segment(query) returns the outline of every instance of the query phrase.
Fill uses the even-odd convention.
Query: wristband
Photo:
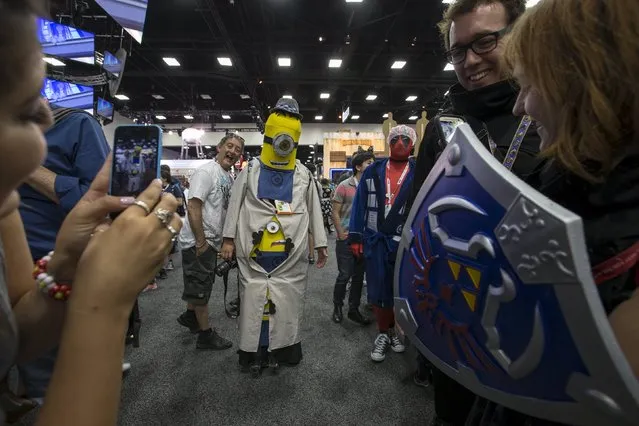
[[[36,281],[36,285],[40,291],[48,295],[55,300],[67,301],[71,293],[71,286],[67,284],[60,284],[56,282],[54,277],[47,272],[48,266],[54,252],[50,252],[49,254],[36,262],[33,273],[33,277]]]

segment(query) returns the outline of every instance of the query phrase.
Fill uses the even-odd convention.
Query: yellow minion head
[[[264,143],[262,149],[260,158],[263,164],[271,168],[278,170],[294,170],[297,148],[301,134],[301,121],[302,117],[299,113],[299,107],[297,103],[294,99],[283,99],[279,100],[276,106],[272,111],[265,125]]]

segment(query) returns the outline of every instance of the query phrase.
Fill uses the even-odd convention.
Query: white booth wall
[[[354,124],[350,123],[346,124],[328,123],[311,123],[307,124],[303,124],[300,145],[306,145],[323,144],[324,134],[328,132],[336,132],[341,130],[355,132],[381,132],[382,124]],[[224,124],[222,128],[217,131],[211,132],[206,129],[210,129],[210,124],[194,124],[187,126],[180,124],[166,124],[166,128],[176,128],[189,127],[206,130],[201,142],[203,145],[216,146],[225,134],[227,129],[233,131],[237,129],[257,128],[252,124],[231,124]],[[263,136],[259,131],[249,132],[238,131],[237,133],[245,139],[246,146],[260,146],[263,142]],[[177,132],[173,131],[173,135],[166,131],[163,136],[163,146],[181,146],[181,139]]]
[[[382,127],[382,123],[376,124],[350,123],[341,124],[337,123],[309,123],[303,125],[300,141],[300,145],[306,145],[323,144],[325,133],[342,131],[359,132],[381,132]],[[179,128],[187,128],[191,127],[206,130],[202,140],[202,145],[209,146],[213,146],[217,145],[228,129],[230,130],[256,128],[255,124],[245,123],[238,123],[218,124],[216,131],[210,131],[211,124],[177,124],[161,123],[163,127],[176,129]],[[116,127],[122,125],[133,124],[133,121],[115,112],[113,123],[103,127],[106,138],[110,146],[112,146],[114,133]],[[260,146],[263,142],[263,135],[257,131],[250,132],[246,131],[237,131],[245,140],[247,146]],[[177,131],[165,131],[163,135],[163,146],[179,147],[182,143],[181,138]]]

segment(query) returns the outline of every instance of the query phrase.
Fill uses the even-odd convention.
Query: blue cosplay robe
[[[396,257],[406,215],[405,210],[407,201],[410,195],[414,173],[414,161],[409,160],[409,170],[387,216],[385,216],[386,186],[386,167],[389,159],[378,160],[367,168],[361,177],[353,203],[349,227],[349,243],[363,243],[366,263],[366,277],[368,289],[368,300],[371,304],[382,307],[392,307],[394,298],[393,283],[393,277]]]

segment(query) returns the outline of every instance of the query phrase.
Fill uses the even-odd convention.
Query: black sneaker
[[[199,333],[196,345],[196,349],[201,350],[223,350],[228,349],[232,347],[232,342],[222,337],[218,334],[216,330],[209,329],[205,331],[199,331]]]
[[[360,313],[358,309],[350,309],[348,313],[348,318],[353,321],[363,326],[369,325],[371,324],[371,320],[369,318],[365,317]]]
[[[333,322],[337,323],[341,323],[343,319],[343,317],[342,306],[336,305],[335,304],[334,311],[332,317]]]
[[[194,311],[188,311],[188,310],[182,314],[177,318],[177,322],[181,325],[189,329],[190,332],[194,334],[199,331],[199,327],[196,316]]]

